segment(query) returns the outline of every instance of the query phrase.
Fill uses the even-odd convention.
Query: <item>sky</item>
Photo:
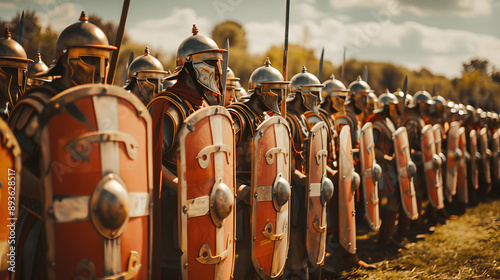
[[[314,50],[318,58],[324,46],[326,59],[337,65],[342,63],[344,46],[346,50],[346,58],[394,63],[415,70],[425,67],[435,73],[451,78],[461,76],[462,64],[475,58],[487,59],[496,70],[500,70],[500,0],[291,0],[290,27],[289,39],[291,44],[297,44]],[[216,24],[225,20],[234,20],[242,24],[247,36],[249,51],[253,54],[263,54],[270,46],[283,45],[285,24],[285,0],[185,0],[179,1],[157,0],[132,0],[126,26],[126,32],[135,41],[149,46],[152,52],[163,52],[167,55],[174,54],[179,44],[191,34],[191,27],[194,22],[202,35],[208,35]],[[58,33],[77,20],[82,10],[89,14],[97,14],[105,20],[119,21],[123,1],[115,0],[0,0],[0,19],[10,19],[22,10],[37,10],[43,25],[50,24]]]

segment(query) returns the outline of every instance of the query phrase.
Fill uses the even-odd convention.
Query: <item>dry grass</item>
[[[473,208],[469,208],[465,214],[445,225],[437,226],[433,234],[426,236],[425,240],[408,244],[409,250],[405,250],[395,256],[375,250],[375,235],[371,233],[361,237],[358,241],[358,254],[361,258],[376,264],[378,268],[374,271],[369,271],[357,269],[348,269],[340,265],[340,256],[335,256],[335,252],[330,256],[326,263],[339,274],[333,278],[344,279],[500,279],[500,200],[487,203],[482,203]]]

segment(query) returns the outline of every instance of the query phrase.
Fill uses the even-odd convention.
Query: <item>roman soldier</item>
[[[39,129],[41,112],[50,98],[65,90],[77,85],[93,83],[105,83],[109,66],[108,61],[116,47],[110,45],[104,32],[95,25],[89,22],[87,16],[82,12],[79,21],[65,28],[59,36],[56,45],[56,63],[44,73],[39,73],[37,77],[58,77],[52,82],[30,88],[15,106],[9,119],[9,124],[21,146],[23,162],[21,197],[20,203],[26,211],[20,210],[20,220],[24,220],[25,227],[21,229],[20,237],[18,251],[25,255],[22,259],[20,276],[26,279],[30,279],[36,275],[46,274],[38,269],[46,270],[41,266],[36,267],[30,261],[33,257],[43,253],[43,247],[39,243],[40,229],[42,186],[40,165],[41,152],[40,133]],[[25,248],[24,244],[31,244]]]
[[[429,117],[429,113],[431,108],[434,103],[430,94],[426,91],[422,89],[414,94],[413,97],[408,106],[408,110],[403,117],[402,125],[406,127],[408,136],[412,161],[416,164],[417,170],[415,181],[415,189],[418,207],[420,214],[422,203],[426,189],[423,160],[422,151],[421,134],[426,122]],[[412,235],[416,232],[410,232],[410,219],[403,219],[400,223],[401,230],[399,231],[408,237],[409,239],[414,240],[415,236]],[[414,224],[419,227],[422,226],[420,217]]]
[[[162,81],[168,72],[164,71],[163,66],[159,60],[150,54],[150,49],[146,47],[143,55],[137,57],[129,65],[127,73],[127,80],[124,88],[138,97],[143,103],[146,106],[157,94],[163,90],[163,86]]]
[[[24,95],[26,88],[26,79],[28,63],[32,61],[28,59],[25,51],[21,45],[13,39],[8,28],[6,28],[4,35],[0,40],[0,117],[6,122],[12,109],[19,99]]]
[[[364,112],[366,108],[368,100],[368,95],[371,90],[370,86],[358,76],[357,80],[352,82],[347,88],[348,94],[344,106],[344,113],[336,115],[335,126],[335,131],[341,131],[345,125],[349,127],[350,139],[352,149],[359,151],[360,144],[359,137],[361,129],[361,121],[357,116]],[[339,236],[341,247],[346,263],[355,266],[359,265],[364,268],[372,269],[376,267],[359,259],[356,254],[355,221],[355,217],[354,213],[344,213],[342,205],[347,205],[347,207],[354,209],[354,193],[349,191],[347,195],[343,195],[340,190],[345,184],[341,182],[341,179],[339,175],[339,216],[338,220],[349,220],[349,222],[344,224],[340,223],[338,227],[339,229]],[[355,170],[359,173],[360,167],[360,161],[359,152],[352,155]],[[352,179],[352,191],[359,187],[360,179],[357,173]],[[341,153],[342,147],[341,139],[339,139],[339,153],[337,156],[342,163]],[[342,164],[340,164],[340,169],[343,169]],[[334,234],[334,239],[338,238]]]
[[[249,81],[249,89],[250,95],[243,96],[240,101],[231,103],[227,108],[231,115],[235,126],[237,190],[237,232],[235,269],[233,275],[235,279],[274,279],[280,276],[283,272],[288,250],[289,212],[289,205],[288,201],[290,194],[289,176],[290,160],[290,135],[285,119],[280,116],[279,104],[284,100],[285,92],[289,82],[284,82],[283,76],[276,68],[272,67],[268,57],[264,66],[257,68],[251,75]],[[266,196],[266,186],[272,186],[272,196]],[[278,154],[269,154],[279,149]],[[233,73],[232,82],[236,81]],[[268,160],[273,157],[272,163]],[[278,115],[272,117],[268,115]]]
[[[161,209],[155,208],[156,218],[161,219],[161,278],[178,279],[186,279],[194,274],[206,273],[205,268],[217,266],[214,273],[225,279],[229,278],[234,256],[234,231],[228,228],[234,226],[232,208],[234,202],[233,183],[224,180],[214,183],[214,190],[219,190],[215,195],[220,196],[222,205],[212,211],[197,211],[192,203],[205,201],[201,197],[188,199],[187,183],[192,187],[207,187],[200,182],[194,186],[189,180],[206,178],[205,183],[212,179],[203,177],[213,175],[207,173],[208,167],[211,171],[210,154],[201,155],[198,162],[190,164],[182,161],[191,159],[185,157],[186,153],[211,142],[210,136],[224,138],[217,140],[225,143],[229,136],[234,142],[232,126],[228,132],[225,125],[230,118],[225,108],[217,107],[209,114],[221,114],[218,123],[213,123],[213,129],[220,129],[216,133],[208,131],[202,136],[198,135],[199,145],[191,147],[189,143],[180,141],[187,138],[190,132],[201,133],[210,127],[204,126],[203,130],[195,129],[198,119],[188,117],[202,111],[207,112],[208,106],[220,104],[222,84],[221,77],[222,54],[227,50],[220,49],[211,38],[198,34],[198,29],[193,24],[192,35],[181,43],[177,51],[176,62],[177,66],[173,74],[166,79],[177,79],[176,83],[152,99],[148,106],[153,122],[153,137],[154,197],[161,197]],[[217,249],[208,247],[194,248],[194,241],[189,238],[188,233],[205,234],[204,238],[214,238],[210,229],[214,225],[221,230],[220,234],[222,239],[213,243],[224,242]],[[199,230],[188,230],[187,218],[193,224],[199,225],[197,221],[205,220],[206,212],[210,212],[208,220],[214,221],[206,224],[206,233]],[[228,157],[227,163],[233,164],[233,144],[227,142],[227,149],[212,150],[216,153],[221,152]],[[220,248],[224,248],[226,257],[212,260],[212,254],[220,254]],[[197,175],[188,178],[183,176],[201,168]],[[201,196],[212,197],[208,191],[199,190]],[[211,153],[211,149],[207,148],[202,154],[206,152]],[[226,161],[221,162],[217,160],[218,164],[224,165]],[[223,180],[225,173],[220,175]],[[199,252],[201,257],[196,259]],[[154,235],[160,234],[156,230]]]
[[[325,255],[326,247],[326,203],[333,193],[333,185],[326,175],[327,139],[327,125],[321,121],[310,128],[304,114],[308,111],[314,112],[316,118],[320,120],[318,108],[322,85],[317,78],[313,75],[303,66],[302,72],[294,75],[290,81],[291,90],[287,99],[287,119],[290,127],[292,138],[292,182],[290,240],[290,245],[285,274],[286,279],[310,279],[319,279]],[[320,156],[316,159],[311,153],[320,152]],[[313,172],[311,168],[315,167],[312,160],[318,164]]]
[[[377,163],[379,163],[382,169],[382,175],[379,180],[379,189],[380,197],[387,197],[387,202],[382,209],[381,214],[382,223],[380,230],[378,242],[378,246],[384,249],[393,248],[398,250],[403,247],[397,242],[392,240],[392,236],[397,216],[400,208],[400,204],[397,169],[397,164],[395,158],[395,149],[392,137],[397,128],[394,124],[398,120],[400,113],[399,101],[395,95],[387,91],[378,97],[378,108],[374,110],[374,113],[368,117],[367,122],[371,122],[373,126],[373,134],[375,146],[375,155]]]

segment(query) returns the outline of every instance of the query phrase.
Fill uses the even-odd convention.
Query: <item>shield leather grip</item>
[[[209,265],[213,265],[219,263],[227,258],[232,249],[232,247],[231,238],[228,238],[227,244],[227,248],[225,251],[218,255],[214,256],[212,255],[210,245],[206,243],[202,245],[202,246],[199,251],[199,255],[200,256],[195,259],[202,264]]]
[[[123,142],[127,151],[127,155],[130,159],[134,160],[137,155],[139,146],[136,139],[129,134],[118,131],[111,132],[108,131],[104,132],[89,132],[82,135],[74,139],[67,144],[66,147],[73,158],[78,161],[89,161],[89,157],[91,150],[91,144],[94,142]]]
[[[326,226],[321,226],[320,223],[319,216],[316,215],[313,221],[313,223],[312,223],[315,230],[322,233],[323,231],[324,233],[327,226],[325,225]]]
[[[219,145],[215,145],[209,146],[201,150],[198,154],[196,158],[201,168],[206,169],[208,166],[210,162],[210,155],[217,152],[224,152],[226,155],[226,159],[228,164],[230,163],[231,151],[231,150],[228,145],[220,144]]]
[[[278,241],[283,239],[285,231],[284,231],[280,234],[276,235],[272,233],[273,231],[273,227],[272,223],[267,223],[265,226],[264,230],[261,232],[264,237],[269,240],[274,241]],[[284,223],[283,224],[285,227]]]

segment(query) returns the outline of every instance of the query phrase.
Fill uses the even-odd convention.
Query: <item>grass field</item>
[[[496,200],[488,203],[481,203],[476,207],[467,209],[466,213],[455,220],[451,220],[447,225],[437,225],[434,233],[426,235],[425,239],[417,242],[407,244],[408,250],[404,250],[399,253],[389,253],[376,250],[376,233],[368,233],[358,237],[358,254],[360,258],[377,265],[377,269],[370,271],[343,267],[341,258],[335,255],[335,249],[325,263],[334,272],[325,279],[500,279],[500,201]]]

